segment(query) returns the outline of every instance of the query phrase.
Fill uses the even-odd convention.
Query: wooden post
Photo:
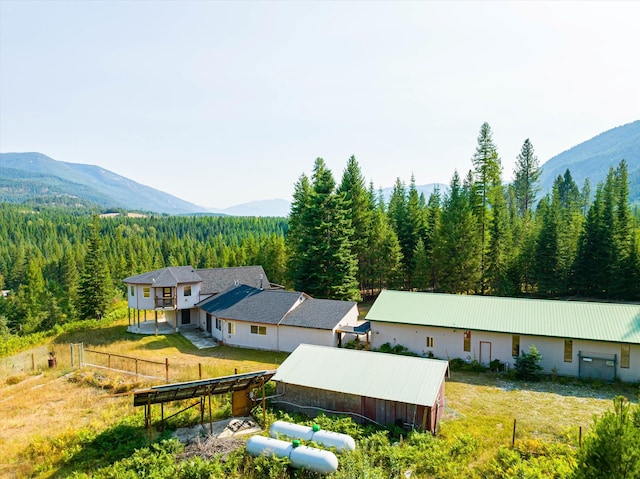
[[[108,369],[111,369],[111,356],[112,355],[108,354]]]
[[[581,447],[582,443],[582,426],[580,426],[579,429],[579,447]]]
[[[202,364],[200,363],[198,363],[199,373],[199,378],[201,381],[202,377]]]
[[[261,383],[262,381],[262,403],[263,419],[263,423],[262,427],[266,429],[266,409],[265,388],[265,381],[263,376]]]
[[[512,439],[512,446],[513,448],[515,444],[516,430],[516,419],[514,418],[513,428]]]
[[[138,374],[138,360],[136,357],[135,362],[135,376],[139,375]]]
[[[72,342],[70,345],[71,367],[73,368],[74,366],[74,345]]]
[[[127,310],[128,308],[128,325],[131,326],[131,308],[128,307]]]
[[[208,395],[209,403],[209,416],[210,428],[210,432],[211,436],[213,434],[212,417],[211,398],[211,393],[209,389],[209,397]]]
[[[31,354],[32,370],[35,371],[35,358],[34,353]]]
[[[158,336],[158,312],[156,309],[155,314],[155,336]]]
[[[236,368],[234,368],[234,374],[237,375],[238,373],[238,369]]]
[[[166,380],[168,383],[169,379],[169,362],[168,358],[165,358],[165,362],[166,376]]]

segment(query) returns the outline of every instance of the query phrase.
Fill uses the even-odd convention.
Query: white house
[[[401,345],[418,354],[450,359],[459,358],[487,365],[494,359],[512,366],[516,357],[533,345],[540,351],[542,358],[541,364],[547,373],[554,371],[561,375],[598,378],[609,381],[618,378],[627,382],[640,382],[640,305],[571,301],[523,299],[514,298],[392,291],[382,291],[366,316],[371,325],[372,348],[377,348],[386,343]]]
[[[200,311],[200,327],[208,332],[219,341],[229,345],[277,351],[292,352],[299,344],[306,343],[334,347],[339,345],[341,338],[341,329],[358,326],[358,310],[355,302],[320,299],[315,299],[301,292],[278,290],[264,290],[240,284],[197,305]]]
[[[167,322],[171,324],[176,332],[183,326],[191,327],[198,316],[197,304],[203,300],[214,296],[232,286],[240,283],[262,288],[270,289],[279,286],[271,284],[268,280],[262,266],[250,266],[223,268],[196,269],[191,266],[180,266],[178,267],[168,267],[129,277],[123,280],[127,287],[129,314],[131,320],[131,311],[137,314],[139,323],[140,311],[146,316],[147,311],[153,312],[157,321],[157,312],[162,311]]]

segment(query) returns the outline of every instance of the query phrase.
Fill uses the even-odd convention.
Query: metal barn
[[[284,409],[301,412],[313,416],[319,413],[349,415],[358,422],[372,422],[382,425],[393,424],[407,428],[435,432],[438,419],[443,414],[445,378],[449,370],[447,361],[356,350],[332,348],[302,344],[281,365],[272,379],[277,383],[277,394],[272,402]]]

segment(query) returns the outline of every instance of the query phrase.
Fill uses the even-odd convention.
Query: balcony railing
[[[177,305],[176,296],[171,296],[173,297],[156,297],[155,300],[155,307],[164,309],[169,308],[175,308]]]

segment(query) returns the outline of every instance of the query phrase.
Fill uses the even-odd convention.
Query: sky
[[[355,155],[366,181],[377,188],[392,186],[397,177],[408,184],[413,174],[416,184],[449,183],[456,169],[463,177],[470,168],[481,124],[489,122],[503,167],[503,179],[509,182],[524,139],[531,139],[540,163],[604,131],[640,119],[640,2],[572,2],[300,1],[68,1],[0,0],[0,152],[36,151],[65,162],[93,164],[201,206],[223,208],[252,201],[279,198],[291,200],[295,183],[302,174],[311,175],[315,159],[322,156],[339,184],[349,156]]]

